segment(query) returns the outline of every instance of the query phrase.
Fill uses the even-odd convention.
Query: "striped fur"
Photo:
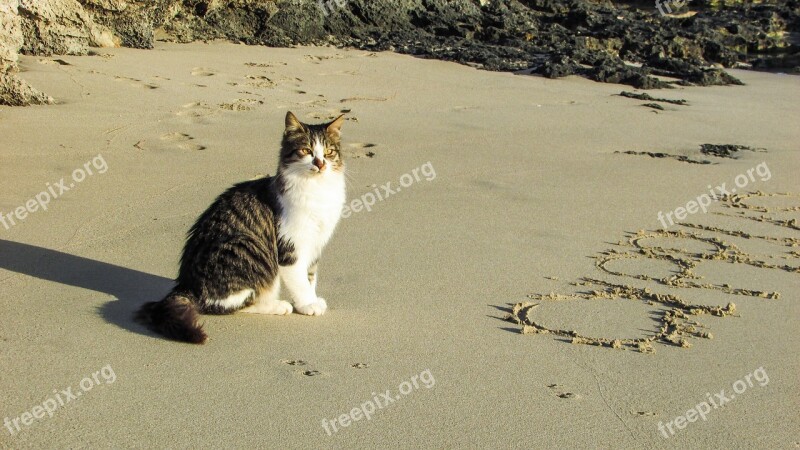
[[[308,125],[301,122],[291,112],[287,113],[278,171],[275,176],[237,184],[222,194],[197,220],[189,232],[182,256],[175,288],[162,301],[144,304],[136,318],[152,330],[175,340],[194,343],[204,343],[207,337],[198,322],[198,314],[228,314],[249,306],[248,311],[275,314],[291,313],[292,307],[276,299],[282,280],[294,301],[294,309],[302,314],[317,315],[324,313],[327,305],[323,299],[316,297],[316,276],[318,260],[338,221],[344,201],[344,165],[340,151],[340,128],[344,117],[323,125]]]

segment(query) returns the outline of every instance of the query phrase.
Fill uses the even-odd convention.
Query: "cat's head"
[[[344,171],[344,164],[340,150],[340,142],[341,126],[345,120],[343,114],[329,123],[313,125],[305,124],[299,121],[293,113],[287,112],[280,156],[280,168],[283,173],[310,176],[327,176]]]

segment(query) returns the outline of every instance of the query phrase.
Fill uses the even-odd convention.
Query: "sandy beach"
[[[573,77],[553,79],[477,70],[467,66],[394,54],[320,47],[270,48],[218,42],[183,44],[158,42],[154,50],[98,49],[93,56],[20,57],[23,79],[57,101],[52,105],[0,109],[0,307],[1,448],[795,448],[800,446],[798,329],[800,172],[800,77],[731,69],[746,85],[647,90],[652,97],[687,101],[683,104],[639,100],[618,95],[634,88]],[[340,223],[321,261],[318,293],[327,299],[330,310],[322,317],[203,316],[210,342],[200,346],[170,342],[132,321],[136,308],[170,291],[187,229],[217,195],[232,184],[274,173],[286,111],[314,124],[346,113],[343,129],[350,213]],[[726,157],[700,152],[703,144],[747,146]]]

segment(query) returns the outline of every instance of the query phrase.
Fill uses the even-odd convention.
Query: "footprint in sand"
[[[306,114],[305,113],[305,117],[309,119],[318,121],[331,120],[335,119],[339,115],[336,110],[329,109],[327,110],[318,110],[312,111]]]
[[[570,392],[563,392],[563,388],[564,386],[556,384],[551,384],[547,386],[550,390],[555,392],[555,396],[562,399],[580,399],[581,397],[580,395]]]
[[[174,113],[177,116],[183,118],[187,118],[186,122],[193,124],[206,124],[210,123],[209,117],[218,113],[219,110],[204,102],[200,101],[198,102],[194,102],[182,105],[181,109]]]
[[[346,115],[345,120],[355,122],[359,122],[358,118],[356,116],[352,115],[351,116],[352,109],[348,108],[344,108],[344,109],[339,110],[339,114],[344,114]]]
[[[261,75],[247,75],[245,78],[248,80],[247,85],[257,88],[274,88],[277,84],[276,82],[272,81],[269,77]]]
[[[306,118],[321,121],[327,121],[332,120],[345,113],[345,120],[356,122],[358,122],[358,118],[352,115],[348,115],[352,112],[352,109],[346,108],[344,109],[335,109],[317,110],[310,112],[305,115]],[[308,101],[303,103],[309,103]]]
[[[176,147],[182,150],[195,151],[205,150],[208,147],[192,142],[195,138],[185,133],[177,132],[171,132],[163,135],[159,137],[159,143],[152,145],[146,140],[141,140],[134,144],[134,147],[139,150],[168,150]]]
[[[355,76],[360,74],[360,72],[352,70],[338,70],[340,71],[326,72],[319,72],[318,75],[321,76],[345,75]]]
[[[318,98],[310,100],[303,101],[295,103],[296,105],[304,107],[314,108],[323,106],[327,104],[328,100],[322,95],[318,95]],[[321,117],[321,113],[310,113],[305,116],[307,117],[314,118],[313,115],[317,115]]]
[[[579,395],[572,393],[568,392],[566,393],[561,393],[557,394],[557,397],[564,399],[579,399],[580,397]]]
[[[212,76],[216,75],[216,72],[212,69],[205,68],[201,67],[196,67],[192,69],[191,75],[196,76],[201,76],[205,77]]]
[[[267,62],[259,63],[253,62],[249,62],[244,64],[247,65],[245,66],[252,67],[269,68],[274,67],[281,66],[285,66],[288,64],[285,62]]]
[[[333,55],[324,55],[320,56],[316,55],[304,55],[303,60],[307,62],[310,62],[314,64],[321,64],[323,61],[333,59],[343,59],[346,57],[341,54],[335,54]]]
[[[119,76],[114,76],[115,81],[122,82],[128,82],[129,85],[134,87],[147,89],[150,90],[157,89],[160,87],[155,84],[143,82],[142,80],[134,78]]]
[[[190,144],[186,143],[188,144],[179,144],[178,147],[184,150],[191,151],[202,151],[207,149],[207,147],[202,145],[196,144]]]
[[[194,102],[182,105],[182,109],[174,114],[178,116],[199,117],[210,115],[214,113],[213,108],[205,102]]]
[[[303,360],[295,360],[285,359],[280,361],[281,363],[292,366],[298,367],[302,366],[306,366],[309,364]],[[317,370],[309,369],[298,372],[300,374],[310,377],[322,375],[322,372]]]
[[[307,365],[307,362],[303,360],[282,360],[281,362],[288,365],[295,366],[303,366]]]
[[[195,139],[193,137],[187,134],[178,132],[171,132],[173,133],[168,133],[161,136],[160,138],[162,141],[175,142],[181,142]]]
[[[368,143],[348,143],[347,147],[344,151],[345,157],[352,158],[356,159],[365,157],[369,158],[373,158],[377,154],[372,151],[367,149],[373,148],[377,146],[376,144]]]
[[[251,99],[237,99],[232,102],[218,104],[218,108],[220,109],[232,111],[247,111],[252,110],[255,106],[264,104],[264,101],[256,99]]]

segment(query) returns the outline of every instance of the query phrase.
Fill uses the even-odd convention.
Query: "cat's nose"
[[[324,170],[325,168],[325,161],[319,158],[314,158],[313,163],[319,170],[320,172]]]

